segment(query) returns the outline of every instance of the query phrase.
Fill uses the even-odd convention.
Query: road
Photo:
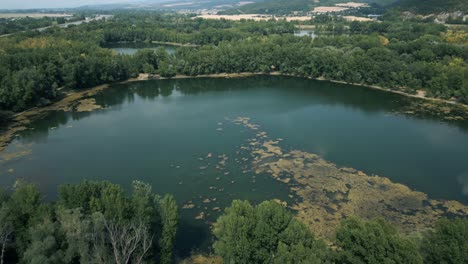
[[[50,26],[34,29],[31,30],[35,30],[41,32],[47,29],[57,26],[61,28],[66,28],[71,25],[80,25],[83,23],[88,23],[93,21],[97,21],[110,18],[114,16],[111,15],[97,15],[96,17],[92,18],[87,18],[84,20],[76,21],[62,24]],[[23,32],[27,32],[25,31],[21,31],[17,32],[9,34],[0,35],[0,37],[5,37],[18,33]]]

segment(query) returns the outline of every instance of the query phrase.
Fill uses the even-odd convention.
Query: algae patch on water
[[[311,227],[318,236],[331,239],[334,235],[335,229],[341,220],[349,216],[357,216],[365,218],[383,217],[392,222],[404,231],[413,231],[432,227],[439,217],[448,216],[468,216],[468,207],[456,201],[439,201],[429,199],[426,194],[412,190],[407,186],[393,182],[387,178],[369,175],[351,168],[341,168],[315,154],[299,150],[285,151],[279,145],[279,140],[270,140],[266,131],[260,132],[256,131],[260,126],[251,123],[248,117],[239,117],[232,121],[237,124],[253,130],[256,134],[254,139],[248,141],[256,143],[241,149],[249,151],[253,160],[251,165],[257,174],[265,173],[288,185],[293,193],[300,197],[300,201],[290,207],[298,212],[296,216]]]
[[[96,95],[108,87],[108,85],[101,85],[88,90],[80,91],[78,92],[74,91],[66,94],[66,96],[59,101],[47,106],[38,108],[34,108],[16,115],[11,123],[2,131],[0,131],[0,152],[4,151],[6,147],[14,138],[19,132],[26,130],[32,121],[39,119],[43,117],[50,112],[55,111],[62,111],[69,112],[73,111],[73,107],[80,101],[79,106],[84,98]],[[98,106],[93,102],[89,101],[85,101],[85,106],[86,104],[88,109],[92,108],[97,109]],[[87,99],[91,101],[95,99]],[[87,109],[83,105],[83,109]],[[100,105],[99,108],[103,108]]]
[[[409,115],[418,117],[422,117],[429,116],[434,117],[442,121],[459,121],[468,120],[468,107],[465,105],[456,104],[452,104],[444,102],[431,101],[421,100],[410,100],[408,104],[397,111],[393,113]]]
[[[96,100],[92,98],[88,98],[90,99],[84,99],[79,101],[79,105],[77,105],[76,110],[78,112],[90,112],[98,109],[102,109],[102,106],[96,104]]]
[[[0,163],[2,163],[16,160],[32,154],[32,144],[26,144],[16,143],[14,149],[11,151],[4,151],[0,153]],[[14,172],[12,171],[14,170],[10,169],[11,171],[9,172]]]

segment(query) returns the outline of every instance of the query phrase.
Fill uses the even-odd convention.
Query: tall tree
[[[273,201],[266,201],[254,208],[249,202],[235,200],[232,204],[218,220],[215,225],[214,233],[216,240],[213,246],[216,254],[220,255],[226,263],[321,263],[325,261],[327,249],[323,242],[315,240],[314,236],[308,228],[293,218],[292,214],[284,207]]]
[[[468,219],[454,219],[456,220],[441,219],[433,230],[429,231],[424,238],[422,245],[422,250],[425,263],[468,263]]]
[[[336,243],[338,250],[335,255],[335,261],[338,263],[347,263],[351,264],[358,263],[372,263],[376,264],[381,263],[422,263],[422,259],[419,253],[417,245],[412,241],[399,234],[396,229],[387,222],[381,219],[378,219],[366,222],[355,218],[351,218],[343,221],[337,231],[336,238]]]

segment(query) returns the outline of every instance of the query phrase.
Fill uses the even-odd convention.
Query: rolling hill
[[[319,0],[321,1],[313,0],[263,0],[256,3],[250,4],[237,8],[233,8],[222,13],[225,14],[253,13],[266,14],[287,14],[296,11],[309,11],[318,6],[331,6],[338,3],[344,3],[353,1],[351,0]],[[399,0],[356,0],[355,2],[367,3],[370,4],[374,3],[380,6],[386,6],[394,3]]]
[[[427,14],[447,12],[460,11],[465,12],[463,13],[468,13],[468,0],[401,0],[391,5],[403,11],[410,11],[414,13],[423,14]]]
[[[295,11],[308,11],[318,6],[331,6],[338,3],[349,2],[353,0],[283,0],[260,0],[259,2],[238,7],[222,12],[226,14],[253,13],[268,14],[286,14]],[[361,2],[371,4],[376,4],[381,7],[397,8],[402,11],[409,11],[420,14],[426,14],[446,12],[460,11],[468,13],[468,4],[467,0],[355,0],[355,2]]]

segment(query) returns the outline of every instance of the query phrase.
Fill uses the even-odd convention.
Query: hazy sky
[[[70,7],[74,7],[93,4],[101,4],[129,2],[142,2],[142,0],[0,0],[0,9],[17,9],[40,8],[55,8]]]

